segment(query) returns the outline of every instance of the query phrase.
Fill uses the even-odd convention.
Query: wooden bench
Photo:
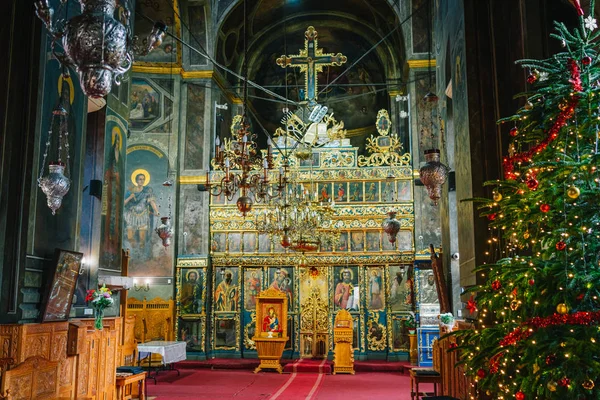
[[[116,377],[117,396],[117,400],[128,400],[132,399],[135,393],[133,389],[133,384],[138,383],[138,391],[140,400],[144,400],[145,396],[145,381],[147,372],[143,372],[125,377]]]
[[[411,400],[418,400],[421,395],[427,395],[419,391],[419,385],[423,383],[434,383],[434,396],[437,396],[438,392],[438,384],[441,388],[442,381],[442,377],[439,372],[436,371],[432,368],[412,368],[410,371],[410,378]],[[440,394],[442,391],[440,387]]]
[[[43,357],[35,356],[29,358],[14,368],[5,372],[2,377],[2,384],[0,390],[0,395],[7,399],[11,399],[15,396],[20,399],[34,399],[39,400],[59,398],[59,361],[50,361]]]

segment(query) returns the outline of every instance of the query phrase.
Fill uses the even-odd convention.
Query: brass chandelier
[[[334,201],[324,202],[318,202],[318,193],[313,193],[303,185],[292,180],[286,179],[286,184],[282,190],[282,195],[274,200],[261,213],[257,213],[255,219],[255,226],[259,233],[267,233],[274,241],[277,237],[282,247],[301,252],[317,251],[320,246],[333,247],[339,243],[340,233],[334,226],[332,219],[334,212]]]

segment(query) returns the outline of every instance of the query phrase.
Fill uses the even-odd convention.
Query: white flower
[[[548,78],[548,74],[549,76],[548,72],[543,71],[539,73],[539,79],[540,83],[542,81],[546,81]]]
[[[590,14],[585,20],[585,26],[588,30],[592,31],[598,27],[596,20]]]
[[[401,112],[400,110],[400,118],[404,119],[408,117],[408,113],[406,111],[402,110]]]

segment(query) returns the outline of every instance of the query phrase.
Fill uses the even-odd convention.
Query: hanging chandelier
[[[43,22],[52,40],[52,53],[62,65],[72,67],[77,71],[82,89],[86,96],[99,99],[109,93],[113,83],[120,84],[123,74],[129,70],[134,60],[134,54],[146,55],[161,44],[167,28],[163,22],[157,22],[149,35],[141,46],[132,33],[131,14],[125,2],[120,2],[123,8],[120,20],[114,19],[116,0],[78,0],[81,6],[82,13],[67,20],[67,1],[61,0],[61,6],[57,14],[49,5],[48,0],[35,1],[36,14]],[[65,53],[58,54],[55,47],[60,42]],[[62,9],[64,9],[64,18],[57,17]]]
[[[231,139],[224,139],[224,143],[220,143],[218,137],[215,143],[215,157],[210,161],[215,172],[206,171],[206,183],[204,189],[214,196],[224,196],[230,201],[239,193],[236,203],[238,209],[244,217],[251,210],[254,202],[263,203],[279,196],[287,181],[283,167],[279,169],[279,176],[273,183],[269,176],[273,168],[272,143],[268,142],[267,154],[263,157],[255,141],[256,136],[250,131],[245,114],[235,118],[239,120],[239,129],[233,134]],[[234,123],[233,132],[236,124]]]
[[[438,129],[435,124],[438,98],[434,93],[428,91],[423,100],[424,105],[423,108],[421,126],[421,137],[424,138],[430,136],[432,148],[424,151],[424,154],[426,163],[420,168],[419,172],[420,180],[426,188],[430,199],[433,200],[434,205],[437,205],[438,201],[441,197],[441,190],[442,186],[446,181],[448,176],[449,170],[447,166],[440,162],[440,150],[434,147],[437,137],[436,132]],[[441,135],[443,135],[443,129],[440,123],[439,130]],[[429,117],[429,123],[426,121]]]
[[[63,198],[69,192],[71,181],[68,177],[70,164],[69,145],[69,127],[70,89],[68,84],[69,72],[64,68],[61,91],[61,95],[57,105],[53,111],[45,149],[43,154],[42,163],[39,176],[37,181],[40,188],[47,198],[47,204],[51,211],[54,216],[57,210],[61,207]],[[48,174],[44,176],[47,159],[49,155],[56,158],[48,164]],[[55,152],[52,148],[53,143],[57,147]],[[62,161],[66,158],[66,162]]]
[[[315,251],[324,246],[333,247],[339,243],[340,232],[333,227],[332,217],[334,213],[334,202],[318,202],[318,193],[314,193],[314,199],[310,191],[292,179],[282,192],[283,194],[261,212],[257,213],[255,220],[255,226],[259,233],[268,234],[274,241],[277,237],[282,247],[301,252],[308,252]]]

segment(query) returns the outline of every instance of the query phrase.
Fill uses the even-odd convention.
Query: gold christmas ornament
[[[549,391],[554,392],[557,390],[557,383],[554,381],[550,381],[547,383],[547,387]]]
[[[528,239],[530,237],[530,233],[527,231],[526,231],[523,236],[525,238],[523,239]]]
[[[533,104],[529,101],[527,101],[524,107],[526,110],[530,110],[533,109]]]
[[[510,304],[510,307],[512,311],[516,311],[518,309],[520,305],[518,301],[516,300],[512,300]]]
[[[556,307],[556,311],[560,314],[565,315],[563,314],[567,314],[568,310],[568,306],[564,303],[559,303]]]
[[[577,199],[580,195],[580,190],[578,187],[574,186],[570,186],[567,190],[567,194],[569,198],[573,199]]]
[[[501,201],[503,197],[501,193],[497,192],[494,192],[493,195],[493,199],[495,202],[499,202]]]
[[[586,379],[582,384],[582,387],[587,390],[592,390],[595,386],[594,381],[590,379]]]

